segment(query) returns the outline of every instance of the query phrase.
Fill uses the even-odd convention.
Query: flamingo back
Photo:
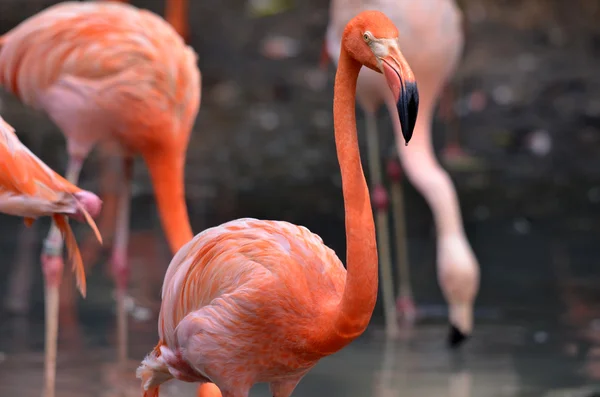
[[[52,113],[56,104],[55,89],[66,90],[87,100],[85,104],[111,122],[115,134],[121,134],[120,140],[135,147],[136,141],[164,145],[166,141],[156,134],[157,128],[171,135],[167,141],[187,143],[192,124],[198,111],[200,98],[200,73],[196,65],[197,55],[162,18],[150,12],[125,4],[109,2],[64,2],[50,7],[23,22],[3,36],[0,41],[0,83],[28,105]],[[145,139],[127,139],[136,131],[149,131]]]
[[[254,307],[247,307],[250,312],[269,301],[253,301],[253,294],[255,299],[288,300],[281,306],[298,311],[296,319],[305,318],[311,321],[331,304],[337,304],[342,294],[345,281],[345,269],[333,250],[327,247],[319,236],[302,227],[281,221],[266,221],[249,218],[242,218],[206,230],[199,234],[175,255],[166,273],[162,291],[162,303],[159,324],[159,336],[170,346],[175,345],[174,330],[187,315],[214,302],[225,295],[240,295],[239,301]]]

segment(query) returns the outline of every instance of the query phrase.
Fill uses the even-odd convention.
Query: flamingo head
[[[419,98],[415,76],[399,48],[398,31],[392,21],[384,13],[377,11],[363,11],[354,17],[347,25],[343,34],[342,42],[350,56],[363,65],[375,71],[383,74],[396,100],[396,104],[404,138],[407,145],[412,136],[417,117]]]

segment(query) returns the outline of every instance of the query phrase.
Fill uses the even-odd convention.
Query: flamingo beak
[[[380,68],[396,100],[396,105],[402,129],[403,136],[407,146],[412,136],[417,118],[419,98],[416,81],[413,73],[404,57],[398,48],[397,41],[393,41],[393,44],[388,46],[388,54],[384,57],[380,58]]]

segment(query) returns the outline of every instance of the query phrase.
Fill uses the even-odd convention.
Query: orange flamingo
[[[189,27],[187,19],[188,9],[188,0],[166,0],[165,14],[165,18],[182,37],[187,43],[189,39]],[[129,0],[107,0],[124,3],[129,3]]]
[[[189,137],[200,103],[200,73],[196,64],[196,54],[164,20],[153,13],[124,4],[104,2],[98,3],[65,2],[51,7],[23,22],[0,39],[0,84],[18,96],[25,104],[45,111],[66,135],[69,160],[66,174],[69,181],[76,182],[84,160],[98,142],[115,143],[124,160],[124,181],[119,195],[115,237],[111,261],[113,273],[117,286],[119,357],[121,364],[126,360],[127,333],[124,300],[128,276],[127,254],[131,180],[134,154],[140,153],[148,166],[155,191],[159,213],[171,250],[175,252],[193,237],[186,208],[184,190],[184,165]],[[45,243],[42,259],[44,268],[62,268],[62,240],[54,224]]]
[[[461,14],[453,0],[332,0],[325,46],[330,58],[337,62],[343,29],[346,22],[360,10],[374,8],[386,13],[396,24],[400,30],[399,40],[419,82],[421,107],[415,128],[416,138],[410,150],[406,150],[402,143],[400,122],[396,116],[394,99],[385,88],[384,80],[377,74],[367,69],[361,71],[357,85],[358,100],[366,115],[369,152],[370,177],[374,185],[373,198],[378,210],[378,222],[382,267],[382,283],[388,335],[397,333],[396,314],[394,307],[390,250],[388,246],[387,192],[383,186],[380,166],[376,112],[382,104],[386,104],[393,123],[398,153],[409,180],[425,198],[432,210],[437,230],[437,262],[439,283],[449,304],[450,346],[457,347],[471,334],[473,326],[473,305],[479,286],[479,265],[464,232],[457,195],[449,176],[436,159],[431,142],[431,128],[433,112],[440,90],[458,63],[463,45],[463,35],[461,29]],[[402,315],[414,316],[414,308],[410,286],[405,244],[402,234],[404,224],[398,170],[393,164],[388,169],[395,192],[394,215],[398,229],[398,273],[401,280],[397,306]]]
[[[264,221],[248,218],[235,220],[206,230],[198,235],[175,255],[165,275],[159,324],[159,343],[143,361],[137,372],[146,397],[158,397],[160,384],[172,378],[191,382],[214,383],[225,397],[247,397],[251,386],[258,382],[269,382],[273,397],[288,397],[301,379],[320,359],[343,348],[364,332],[370,320],[377,299],[378,265],[374,223],[368,190],[361,165],[355,118],[355,101],[356,81],[362,65],[383,74],[395,98],[406,141],[411,137],[417,112],[418,96],[413,74],[398,47],[398,31],[385,15],[377,11],[367,11],[359,14],[348,23],[343,35],[340,58],[335,83],[333,112],[337,153],[341,171],[345,213],[347,252],[347,271],[333,251],[323,244],[321,238],[303,227],[280,221]]]
[[[86,291],[85,273],[78,246],[66,216],[88,223],[95,233],[98,241],[103,242],[93,219],[101,211],[101,200],[94,194],[80,189],[53,171],[22,144],[14,133],[14,129],[0,117],[0,212],[25,218],[25,225],[30,226],[36,218],[43,216],[51,216],[58,230],[65,239],[69,258],[76,276],[77,286],[81,294],[85,297]],[[56,341],[58,329],[58,310],[59,289],[63,268],[45,266],[43,270],[46,284],[45,294],[46,302],[46,326],[45,367],[46,386],[54,385],[56,352]],[[51,396],[51,391],[46,387],[45,394]]]

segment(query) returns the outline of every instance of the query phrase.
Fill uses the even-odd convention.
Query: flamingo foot
[[[396,305],[396,309],[400,319],[403,323],[411,325],[415,323],[417,313],[416,311],[416,307],[413,300],[411,296],[401,296],[397,298]]]

